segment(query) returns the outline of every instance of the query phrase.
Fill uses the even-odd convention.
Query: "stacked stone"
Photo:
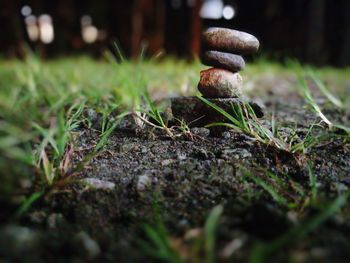
[[[201,56],[203,64],[213,67],[200,72],[200,80],[198,85],[198,89],[206,99],[215,104],[229,113],[232,111],[232,105],[237,105],[241,106],[246,103],[242,98],[243,81],[239,72],[245,68],[245,62],[242,55],[247,55],[255,53],[259,47],[259,41],[253,36],[247,33],[229,29],[221,28],[210,28],[203,32],[202,39],[204,51]],[[181,119],[195,127],[200,127],[215,122],[223,122],[227,121],[224,116],[205,103],[197,97],[179,97],[171,99],[171,108],[174,119]],[[263,117],[264,114],[262,108],[257,104],[253,102],[248,102],[254,111],[257,117]]]
[[[244,32],[223,28],[219,28],[210,28],[203,32],[202,39],[204,47],[204,51],[201,57],[202,63],[213,68],[201,71],[200,76],[200,81],[198,85],[198,89],[205,98],[238,98],[242,96],[243,80],[239,72],[245,68],[245,61],[241,55],[249,55],[255,53],[259,47],[259,41],[254,36]]]

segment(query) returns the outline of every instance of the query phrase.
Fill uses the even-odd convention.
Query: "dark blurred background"
[[[350,0],[344,0],[153,0],[50,0],[34,0],[30,1],[8,0],[0,0],[0,56],[24,58],[28,46],[42,56],[47,57],[84,53],[100,56],[103,51],[111,47],[111,43],[116,42],[127,56],[134,58],[139,56],[141,47],[146,44],[148,56],[163,51],[168,54],[189,58],[199,55],[200,50],[200,33],[203,28],[210,26],[222,26],[250,32],[260,39],[262,46],[261,55],[275,59],[296,58],[303,62],[324,65],[345,66],[350,65]]]

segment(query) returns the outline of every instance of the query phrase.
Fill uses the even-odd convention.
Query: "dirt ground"
[[[156,131],[136,131],[122,125],[111,136],[105,149],[88,163],[78,177],[95,186],[91,187],[81,181],[65,190],[57,192],[36,203],[18,224],[9,224],[1,229],[0,262],[159,262],[140,245],[140,240],[148,240],[143,224],[155,225],[157,215],[161,216],[175,250],[184,256],[190,258],[191,236],[196,237],[204,225],[210,211],[220,203],[224,208],[217,231],[215,257],[217,262],[244,262],[251,260],[257,244],[270,244],[286,233],[296,225],[320,213],[327,200],[332,200],[350,188],[350,146],[340,138],[335,137],[310,149],[306,154],[294,154],[260,143],[245,135],[230,130],[214,136],[205,129],[193,129],[194,137],[181,136],[173,140]],[[350,257],[350,226],[349,215],[350,207],[347,202],[344,212],[328,220],[314,231],[290,241],[266,258],[266,262],[347,262]],[[289,135],[297,123],[297,135],[303,138],[311,124],[319,119],[305,106],[305,102],[295,94],[286,100],[277,94],[272,94],[265,103],[266,124],[269,125],[268,116],[273,111],[282,134]],[[265,180],[264,171],[268,170],[279,176],[286,185],[286,192],[281,191],[285,198],[296,204],[296,208],[281,205],[264,190],[245,175],[246,170]],[[76,131],[75,163],[83,159],[96,143],[99,135],[92,129],[81,127]],[[317,206],[302,207],[305,200],[298,193],[296,185],[309,192],[310,182],[307,160],[309,160],[317,180],[316,185],[320,201]],[[350,114],[322,104],[331,120],[339,120],[346,124],[350,123]],[[319,125],[313,132],[320,134],[325,128]],[[274,185],[273,181],[266,180],[268,184]]]

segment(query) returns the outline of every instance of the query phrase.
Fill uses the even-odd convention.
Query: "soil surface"
[[[217,231],[215,257],[217,262],[247,262],[258,244],[267,244],[282,236],[297,224],[322,212],[322,206],[309,206],[304,209],[301,203],[308,199],[301,198],[297,188],[301,187],[308,194],[311,190],[307,160],[309,160],[317,180],[316,185],[318,193],[325,201],[334,199],[350,187],[350,145],[338,136],[312,147],[306,154],[294,154],[260,143],[245,135],[231,131],[213,135],[205,129],[192,129],[192,134],[188,133],[172,139],[159,132],[150,130],[140,131],[125,126],[115,130],[104,149],[86,165],[76,178],[79,182],[39,200],[17,224],[11,223],[1,229],[0,239],[0,262],[150,262],[158,261],[143,248],[141,241],[149,240],[144,230],[144,224],[156,225],[156,219],[159,215],[167,228],[169,238],[175,250],[185,257],[190,258],[191,235],[194,240],[201,232],[211,209],[220,204],[224,207]],[[335,218],[331,218],[302,238],[296,239],[270,254],[270,262],[285,262],[289,260],[297,262],[347,262],[350,256],[350,228],[349,213],[343,213]],[[305,103],[298,95],[290,96],[288,101],[272,95],[265,104],[266,118],[262,121],[269,125],[269,114],[273,111],[282,135],[289,137],[297,124],[297,137],[304,138],[311,124],[320,122],[317,116],[305,107]],[[276,174],[287,187],[279,192],[288,200],[296,204],[295,209],[280,204],[265,190],[247,176],[247,170],[274,188],[274,183],[266,177],[266,170]],[[73,160],[77,163],[89,154],[99,139],[99,134],[96,130],[82,127],[76,131],[76,143]],[[335,109],[319,100],[329,118],[349,125],[349,113]],[[319,134],[326,129],[318,124],[312,132]],[[348,212],[350,207],[348,203],[345,208]]]

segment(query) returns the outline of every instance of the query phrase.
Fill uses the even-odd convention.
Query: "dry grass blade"
[[[344,107],[344,104],[335,96],[330,92],[322,81],[317,77],[315,72],[311,70],[309,70],[308,73],[308,75],[313,81],[316,85],[317,87],[322,93],[331,103],[337,107],[342,108]]]
[[[322,112],[320,108],[312,96],[309,88],[305,80],[305,78],[299,78],[299,84],[300,91],[302,96],[311,107],[312,110],[329,126],[332,127],[332,123]]]
[[[69,144],[66,150],[62,160],[60,163],[59,169],[61,174],[63,175],[67,173],[70,167],[72,158],[73,156],[74,150],[72,142],[71,144]]]
[[[52,163],[48,158],[46,153],[45,150],[46,149],[43,149],[40,154],[40,163],[43,168],[44,173],[46,181],[48,185],[52,185],[54,181],[55,177],[55,170]]]

